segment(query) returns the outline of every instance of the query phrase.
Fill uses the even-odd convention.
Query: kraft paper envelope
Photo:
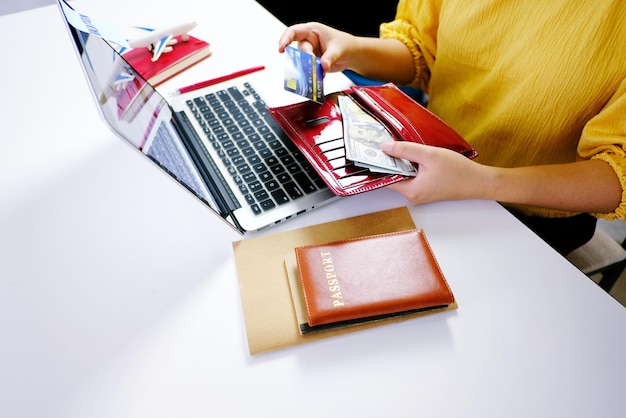
[[[327,242],[376,234],[414,229],[415,225],[406,206],[284,232],[251,238],[233,242],[233,248],[238,278],[245,325],[250,354],[256,354],[372,327],[416,317],[424,313],[391,318],[381,321],[363,324],[305,335],[300,334],[291,295],[289,282],[284,263],[285,255],[294,250],[298,246]]]

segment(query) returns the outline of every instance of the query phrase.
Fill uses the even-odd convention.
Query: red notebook
[[[135,48],[123,54],[128,63],[152,85],[157,85],[197,63],[211,55],[210,44],[198,38],[188,35],[189,39],[185,42],[180,35],[176,37],[177,43],[173,45],[173,50],[169,52],[163,52],[156,62],[152,62],[152,52],[145,48]]]

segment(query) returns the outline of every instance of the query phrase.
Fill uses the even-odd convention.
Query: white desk
[[[37,418],[162,417],[495,417],[622,417],[626,410],[626,310],[493,202],[481,201],[442,203],[410,208],[416,224],[424,228],[458,302],[458,311],[420,318],[256,356],[248,354],[231,243],[240,237],[212,216],[202,205],[108,131],[100,120],[57,10],[52,6],[0,18],[0,38],[4,40],[0,82],[0,269],[0,416]],[[239,42],[273,60],[282,26],[250,0],[219,2],[179,0],[169,14],[161,12],[171,3],[153,1],[142,16],[185,17],[182,11],[200,8],[198,34],[213,42],[215,56],[186,77],[207,78],[212,71],[222,71],[220,57],[226,42]],[[383,190],[336,202],[263,233],[284,230],[406,204],[397,194]],[[253,31],[248,23],[237,30],[230,20],[234,10],[248,20],[259,19],[260,28]],[[124,5],[129,14],[137,5]],[[243,57],[234,66],[245,67]],[[53,101],[64,96],[62,106]],[[30,94],[45,93],[39,100]]]

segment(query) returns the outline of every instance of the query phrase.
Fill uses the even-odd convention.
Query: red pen
[[[238,71],[211,79],[190,85],[174,90],[171,94],[173,95],[180,94],[195,90],[233,79],[255,72],[265,69],[265,66],[261,65],[262,66],[257,66]]]

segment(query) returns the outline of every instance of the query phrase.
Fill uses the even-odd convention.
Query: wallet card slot
[[[316,148],[317,148],[319,153],[324,153],[336,150],[345,149],[344,144],[343,137],[332,140],[330,140],[326,142],[316,144]]]
[[[340,158],[331,159],[327,159],[326,162],[326,166],[333,172],[339,169],[342,169],[353,164],[349,161],[344,158],[346,157],[338,157]]]
[[[377,173],[372,173],[369,169],[357,166],[345,159],[346,164],[342,166],[338,166],[333,169],[333,173],[335,177],[339,179],[356,176],[363,175],[371,176]]]
[[[345,156],[345,149],[341,148],[342,149],[336,149],[332,150],[322,153],[324,159],[329,160],[333,160],[346,157]]]
[[[357,187],[361,189],[366,188],[371,185],[372,189],[379,187],[379,180],[385,178],[389,177],[386,175],[379,175],[366,170],[366,171],[352,174],[337,178],[338,183],[343,187],[347,189]]]

